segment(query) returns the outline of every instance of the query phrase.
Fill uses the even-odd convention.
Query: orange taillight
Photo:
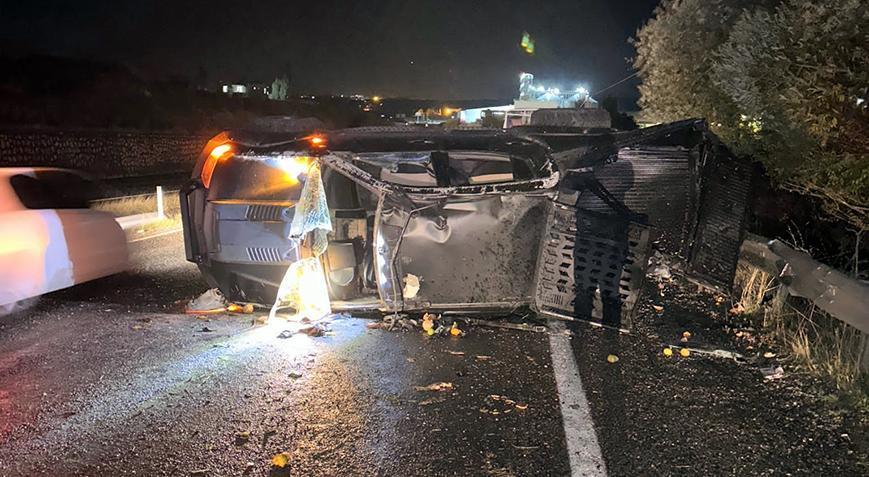
[[[313,149],[325,149],[327,146],[327,140],[325,136],[317,134],[310,136],[308,138],[310,144]]]
[[[209,188],[215,167],[220,160],[232,154],[232,146],[229,144],[220,144],[210,151],[206,159],[201,172],[201,180],[204,187]]]

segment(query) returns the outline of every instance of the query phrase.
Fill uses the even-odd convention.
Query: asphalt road
[[[763,360],[747,363],[700,355],[663,357],[662,344],[676,343],[683,330],[692,331],[691,346],[710,348],[733,346],[722,329],[723,308],[708,295],[671,286],[662,293],[646,293],[633,334],[624,335],[576,324],[539,333],[475,326],[462,338],[429,338],[420,333],[366,329],[367,319],[336,317],[327,336],[278,338],[282,325],[254,326],[246,315],[219,316],[203,321],[182,313],[185,302],[206,288],[194,267],[184,262],[180,233],[131,244],[132,271],[44,297],[30,307],[0,318],[0,476],[231,475],[523,476],[530,475],[861,475],[854,416],[832,404],[832,390],[806,376],[788,372],[782,380],[765,381],[758,368],[776,363]],[[289,452],[289,465],[280,471],[270,466],[273,454]],[[451,382],[452,390],[420,391],[416,387]],[[665,306],[663,314],[652,309],[652,303]]]

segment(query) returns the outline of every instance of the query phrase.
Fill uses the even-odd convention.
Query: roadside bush
[[[712,129],[736,152],[751,155],[762,162],[778,185],[821,200],[830,216],[849,222],[858,234],[869,229],[869,102],[869,11],[860,0],[831,0],[824,2],[805,0],[750,2],[738,0],[674,0],[663,3],[652,20],[638,32],[636,65],[642,78],[640,103],[651,117],[664,121],[693,116],[707,118]]]

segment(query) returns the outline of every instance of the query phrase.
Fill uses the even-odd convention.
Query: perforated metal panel
[[[551,208],[538,263],[535,304],[539,313],[560,316],[568,316],[622,329],[630,328],[632,315],[640,292],[649,250],[649,230],[646,226],[630,222],[620,218],[553,204]]]

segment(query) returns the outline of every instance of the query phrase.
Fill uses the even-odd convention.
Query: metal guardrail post
[[[157,216],[162,219],[165,218],[164,205],[164,199],[162,186],[156,186],[156,192],[157,212]]]

